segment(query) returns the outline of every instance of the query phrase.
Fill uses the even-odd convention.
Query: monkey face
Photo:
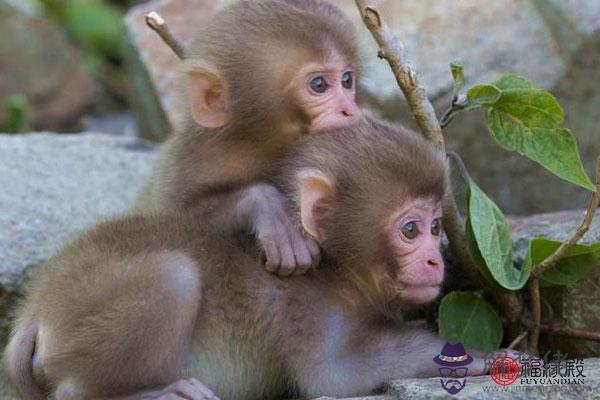
[[[393,256],[393,263],[394,289],[402,299],[414,303],[425,303],[434,299],[438,296],[444,275],[444,262],[440,251],[442,226],[441,225],[441,204],[431,199],[418,199],[410,202],[397,213],[387,233]]]
[[[356,121],[360,114],[360,110],[356,103],[356,68],[348,61],[334,52],[325,62],[311,62],[299,71],[292,83],[292,88],[299,106],[311,122],[310,132],[345,126]]]

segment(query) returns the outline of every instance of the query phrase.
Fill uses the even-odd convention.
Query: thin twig
[[[575,232],[569,240],[560,245],[556,251],[534,267],[533,273],[535,277],[539,278],[558,261],[564,256],[567,251],[583,237],[590,227],[596,211],[600,203],[600,157],[599,155],[596,165],[596,191],[592,196],[585,214],[580,224]]]
[[[178,58],[182,60],[186,58],[186,53],[184,47],[179,40],[176,39],[172,34],[165,21],[158,13],[153,11],[145,15],[145,19],[146,23],[152,30],[156,32],[159,36],[171,49],[177,56]]]
[[[557,327],[546,325],[540,325],[540,332],[550,335],[564,336],[587,340],[591,341],[600,342],[600,333],[583,330],[581,330],[565,327]]]
[[[457,95],[453,100],[451,105],[441,117],[439,123],[443,130],[452,120],[459,113],[467,107],[468,101],[465,96],[461,100]]]
[[[532,276],[528,283],[528,288],[530,299],[530,310],[532,318],[532,325],[528,345],[530,354],[537,354],[538,352],[539,335],[541,322],[541,308],[539,288],[539,278]]]
[[[559,261],[573,245],[574,245],[583,237],[590,227],[596,211],[600,203],[600,155],[596,164],[596,192],[592,195],[585,214],[580,224],[570,239],[560,245],[556,251],[534,267],[533,272],[528,285],[530,300],[530,306],[532,318],[532,325],[529,346],[529,351],[536,353],[539,341],[539,335],[541,327],[541,311],[539,287],[539,280],[542,275]]]
[[[524,331],[512,341],[507,348],[508,349],[513,349],[528,335],[528,331]]]
[[[417,75],[404,58],[404,47],[402,43],[383,22],[380,15],[376,9],[367,5],[364,0],[355,0],[365,24],[379,46],[378,56],[388,62],[400,88],[404,95],[417,124],[425,137],[432,141],[440,148],[444,148],[444,139],[435,111],[424,90],[419,84]]]

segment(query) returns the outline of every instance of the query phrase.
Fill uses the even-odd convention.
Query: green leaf
[[[466,109],[471,109],[478,108],[484,106],[491,106],[498,102],[502,95],[502,91],[494,85],[484,84],[486,85],[478,85],[471,88],[467,93],[467,97],[469,102]]]
[[[455,63],[451,63],[450,66],[453,79],[454,83],[454,93],[453,91],[454,96],[458,96],[458,95],[462,90],[464,86],[465,82],[464,73],[464,69],[462,65]]]
[[[498,80],[492,83],[495,86],[502,90],[507,90],[520,88],[522,89],[533,88],[534,86],[529,80],[517,74],[510,73],[503,76]]]
[[[452,292],[444,297],[439,307],[439,313],[438,317],[439,327],[439,335],[453,342],[462,342],[465,346],[477,349],[481,351],[490,351],[498,348],[502,340],[503,332],[501,320],[494,308],[479,295],[473,292]]]
[[[121,12],[109,3],[99,0],[76,0],[68,3],[64,10],[63,16],[65,25],[74,37],[85,46],[106,56],[118,58],[121,53],[124,34],[124,29]]]
[[[583,167],[574,137],[568,129],[552,126],[532,126],[512,115],[498,111],[492,107],[486,114],[487,125],[492,135],[503,148],[512,151],[516,151],[530,158],[561,178],[591,191],[595,191],[595,187],[589,178]]]
[[[576,244],[570,248],[558,262],[542,275],[541,282],[543,286],[570,285],[575,283],[600,266],[600,242],[589,244]],[[536,237],[530,241],[525,259],[523,263],[523,268],[528,268],[529,270],[555,252],[557,248],[561,245],[561,242],[540,237]]]
[[[479,270],[482,276],[490,282],[495,284],[496,282],[491,273],[477,246],[477,243],[473,233],[469,216],[467,215],[465,226],[466,230],[465,235],[467,247],[472,258]]]
[[[508,223],[502,212],[492,200],[474,183],[471,179],[468,183],[468,220],[471,231],[466,233],[471,236],[471,247],[479,251],[479,263],[484,263],[495,282],[507,289],[512,290],[520,289],[529,277],[530,271],[516,269],[513,262],[514,256]],[[485,269],[481,265],[479,269]],[[481,272],[484,276],[488,274]]]
[[[24,132],[30,129],[30,120],[29,116],[30,112],[30,106],[27,97],[23,94],[19,93],[11,96],[6,100],[2,114],[4,115],[3,119],[0,124],[0,131],[3,131],[7,133],[15,133]]]

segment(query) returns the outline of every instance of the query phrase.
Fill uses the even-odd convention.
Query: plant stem
[[[585,234],[589,229],[593,220],[596,211],[600,203],[600,155],[596,163],[596,192],[592,195],[585,214],[580,224],[570,239],[560,245],[555,252],[533,267],[533,272],[528,285],[530,300],[530,306],[532,318],[532,323],[529,346],[530,352],[537,353],[541,326],[541,311],[539,287],[539,278],[561,259],[571,247],[577,243]]]
[[[587,340],[593,341],[600,342],[600,333],[581,330],[565,327],[557,327],[546,325],[540,325],[540,332],[550,335],[555,335],[564,336]]]
[[[156,32],[159,36],[171,49],[175,53],[178,58],[182,60],[186,58],[186,53],[184,47],[179,40],[173,36],[165,21],[158,13],[153,11],[146,15],[145,18],[146,23],[152,30]]]
[[[558,261],[564,256],[567,251],[583,237],[590,227],[596,211],[600,203],[600,157],[599,155],[596,165],[596,191],[592,196],[585,214],[580,224],[570,239],[559,246],[556,251],[534,267],[533,275],[538,278],[540,277]]]

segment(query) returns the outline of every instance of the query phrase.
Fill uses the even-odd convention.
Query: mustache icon
[[[452,395],[454,395],[461,391],[464,387],[466,383],[466,379],[461,380],[453,379],[440,379],[442,388]]]

